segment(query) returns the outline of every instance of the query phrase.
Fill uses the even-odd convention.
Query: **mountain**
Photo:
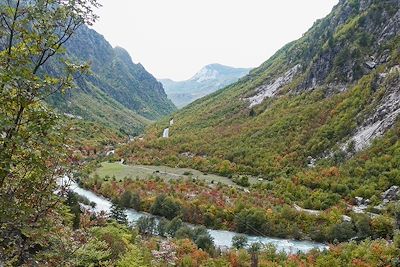
[[[168,79],[160,80],[163,85],[168,96],[177,107],[181,108],[200,98],[212,93],[228,85],[237,81],[241,78],[249,73],[251,69],[243,68],[235,68],[217,64],[211,64],[204,67],[190,79],[185,81],[178,81],[178,82]]]
[[[299,39],[286,45],[259,67],[251,71],[249,75],[238,82],[199,100],[174,114],[174,123],[169,129],[169,138],[160,138],[164,128],[168,127],[168,121],[164,120],[152,126],[147,132],[144,144],[132,144],[123,156],[133,162],[144,161],[177,166],[190,166],[200,170],[228,175],[235,173],[241,173],[260,176],[271,181],[277,180],[274,192],[286,192],[287,188],[296,188],[308,193],[290,195],[282,193],[288,201],[298,200],[310,208],[330,207],[341,199],[357,196],[380,198],[380,193],[391,185],[400,185],[400,173],[392,171],[398,168],[400,153],[399,122],[400,100],[400,0],[341,0],[327,17],[315,22],[311,29]]]
[[[127,51],[119,47],[113,48],[102,35],[84,25],[77,32],[66,44],[66,55],[74,62],[89,62],[91,67],[91,74],[75,77],[76,89],[68,91],[65,95],[59,94],[52,97],[49,102],[62,112],[99,122],[124,131],[131,134],[136,134],[142,131],[149,121],[158,119],[173,112],[176,108],[168,98],[164,91],[162,84],[155,79],[141,64],[134,64]]]

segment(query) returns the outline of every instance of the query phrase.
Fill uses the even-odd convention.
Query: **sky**
[[[97,12],[100,18],[93,27],[113,45],[125,48],[130,54],[135,63],[140,63],[157,78],[168,78],[179,81],[188,79],[204,66],[213,63],[218,63],[235,67],[257,67],[271,56],[280,48],[287,43],[301,37],[313,24],[316,20],[325,17],[339,0],[111,0],[100,0],[103,6]]]

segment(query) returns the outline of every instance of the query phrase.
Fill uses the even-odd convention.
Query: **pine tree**
[[[118,203],[113,203],[110,210],[110,218],[114,219],[115,220],[120,224],[128,224],[128,220],[124,210]]]

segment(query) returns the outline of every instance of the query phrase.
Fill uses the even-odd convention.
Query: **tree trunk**
[[[251,258],[251,267],[256,267],[260,266],[258,264],[258,254],[256,253],[252,253]]]

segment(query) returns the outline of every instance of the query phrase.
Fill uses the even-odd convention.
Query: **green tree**
[[[267,225],[267,222],[265,214],[262,210],[254,209],[245,209],[238,213],[235,217],[234,222],[235,220],[236,229],[238,232],[252,234],[260,235],[260,233],[264,233],[266,229]]]
[[[251,267],[258,267],[258,263],[259,259],[258,260],[258,255],[261,249],[261,244],[259,243],[253,243],[248,250],[251,255]]]
[[[400,230],[395,230],[394,234],[393,243],[397,249],[400,249]]]
[[[163,218],[161,218],[158,223],[156,228],[157,232],[158,235],[162,237],[166,237],[167,232],[167,228],[169,221],[167,219]]]
[[[122,256],[120,260],[117,261],[116,266],[119,267],[143,267],[150,266],[150,264],[146,261],[142,251],[137,247],[136,246],[132,246],[128,252]]]
[[[75,251],[74,255],[73,264],[76,266],[100,266],[107,263],[111,258],[111,252],[106,242],[94,238],[84,245],[80,247]]]
[[[395,228],[400,230],[400,201],[396,203],[394,211],[395,227]]]
[[[153,205],[151,206],[150,211],[152,214],[162,216],[166,218],[170,219],[174,218],[180,214],[181,210],[181,205],[176,201],[172,198],[164,195],[160,195],[159,197],[158,195]]]
[[[232,239],[232,246],[237,249],[241,249],[247,246],[248,240],[247,236],[243,235],[235,235]]]
[[[73,215],[73,227],[74,229],[78,229],[80,227],[80,223],[81,211],[77,195],[73,192],[68,190],[66,203],[70,208],[71,212]]]
[[[126,216],[125,211],[118,203],[113,203],[110,210],[110,218],[114,219],[115,220],[120,224],[128,224],[127,214]]]
[[[43,101],[50,95],[72,87],[72,74],[80,70],[86,70],[87,66],[77,66],[67,61],[61,56],[57,56],[58,75],[53,72],[45,72],[46,64],[63,51],[63,46],[83,23],[91,24],[96,18],[92,10],[99,5],[96,0],[84,0],[80,1],[40,0],[25,1],[19,0],[0,0],[0,180],[0,259],[8,264],[21,265],[29,261],[34,260],[46,262],[46,257],[53,257],[51,253],[38,253],[46,243],[46,247],[58,252],[58,260],[66,263],[69,253],[62,254],[63,249],[57,249],[68,239],[61,237],[68,231],[60,231],[63,221],[61,214],[62,204],[59,198],[54,193],[57,187],[56,179],[62,175],[66,174],[70,164],[65,144],[65,129],[60,125],[58,117]]]
[[[371,220],[369,216],[365,214],[359,214],[355,219],[355,224],[357,231],[357,233],[358,237],[362,238],[366,238],[371,236],[372,235],[371,226],[370,227]]]
[[[193,239],[194,234],[192,230],[189,226],[185,225],[181,226],[176,232],[174,237],[178,239]]]
[[[168,224],[166,228],[167,230],[168,235],[171,237],[175,236],[176,232],[181,228],[183,224],[182,220],[178,217],[173,218]]]
[[[207,234],[203,234],[198,236],[197,237],[194,242],[198,247],[199,248],[209,252],[213,250],[214,248],[214,244],[213,239],[208,232]]]
[[[138,228],[139,233],[146,235],[152,235],[155,233],[156,225],[155,218],[153,217],[145,216],[141,216],[136,223],[136,227]]]
[[[343,222],[343,223],[332,225],[329,230],[329,239],[332,241],[344,242],[355,236],[355,232],[353,226],[353,224],[349,222]]]
[[[393,234],[394,226],[394,222],[393,218],[387,216],[381,215],[372,219],[371,222],[374,238],[390,238]]]
[[[123,207],[128,208],[132,208],[136,210],[136,211],[140,211],[141,209],[141,201],[140,196],[136,193],[131,192],[129,191],[125,191],[121,196],[119,202]]]

